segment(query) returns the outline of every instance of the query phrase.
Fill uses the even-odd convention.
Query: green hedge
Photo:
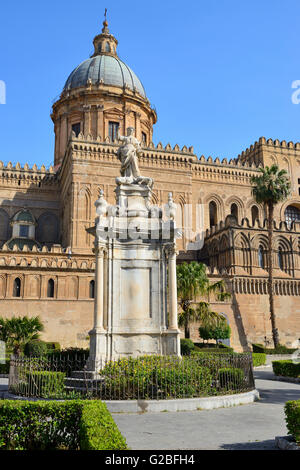
[[[203,350],[201,349],[208,350],[213,349],[222,350],[222,352],[227,352],[225,351],[233,352],[233,348],[222,343],[218,343],[218,345],[215,344],[217,343],[205,343],[201,342],[203,343],[195,343],[195,348]]]
[[[274,361],[272,362],[273,370],[274,374],[280,376],[284,376],[297,378],[300,377],[300,363],[294,363],[290,360],[283,360],[279,361]]]
[[[98,400],[77,400],[62,402],[35,402],[8,400],[2,400],[0,404],[0,449],[7,450],[54,450],[58,449],[69,450],[122,450],[127,449],[126,442],[118,429],[105,404]]]
[[[121,359],[107,364],[99,373],[105,377],[101,390],[99,390],[100,396],[104,399],[147,399],[158,398],[162,399],[173,398],[187,398],[203,396],[208,396],[211,389],[212,378],[209,368],[196,361],[191,360],[190,356],[185,356],[181,359],[175,357],[144,356],[137,358]]]
[[[256,367],[264,365],[266,362],[266,354],[264,353],[252,353],[253,367]]]
[[[39,340],[35,340],[27,343],[24,348],[24,354],[27,356],[33,356],[37,357],[40,356],[44,356],[47,354],[48,350],[47,343]]]
[[[287,427],[289,434],[293,436],[296,442],[300,445],[300,400],[290,401],[286,402],[284,410],[285,410],[286,419],[285,417],[285,419]]]
[[[217,353],[222,354],[227,353],[231,354],[234,352],[232,348],[220,349],[222,348],[199,348],[195,347],[195,352],[204,353]]]
[[[280,345],[276,348],[267,348],[265,347],[261,344],[252,344],[252,348],[254,353],[264,353],[270,355],[290,354],[291,354],[297,350],[298,349],[292,348],[288,348],[284,345]]]
[[[218,378],[220,386],[222,389],[233,390],[237,389],[241,387],[244,381],[245,377],[244,371],[242,369],[238,368],[221,368],[218,372]]]
[[[0,364],[0,374],[9,374],[10,362],[9,360],[6,360],[5,364]]]
[[[42,371],[25,371],[27,370],[21,372],[21,376],[19,376],[19,381],[17,387],[11,386],[11,390],[12,392],[22,396],[44,398],[65,398],[67,394],[66,393],[64,383],[66,374],[62,372]]]
[[[180,339],[181,354],[184,355],[190,355],[193,350],[194,350],[195,346],[192,340],[185,338],[184,338]]]

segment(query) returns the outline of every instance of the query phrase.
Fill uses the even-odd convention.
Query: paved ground
[[[125,437],[130,448],[135,450],[144,449],[157,450],[167,449],[183,450],[192,449],[200,450],[223,449],[241,450],[268,449],[275,449],[274,438],[278,435],[285,436],[287,432],[285,425],[283,407],[286,400],[300,399],[300,385],[269,380],[273,374],[270,369],[263,369],[255,372],[256,386],[260,393],[261,400],[252,404],[213,410],[207,410],[188,412],[165,412],[153,414],[113,414],[114,418],[120,430]],[[0,379],[0,396],[7,388],[7,379]]]
[[[300,399],[300,385],[269,380],[273,373],[267,369],[255,372],[256,386],[260,393],[261,400],[252,404],[213,410],[202,410],[202,411],[148,414],[113,414],[114,418],[120,430],[125,437],[129,446],[133,449],[166,450],[171,449],[180,450],[195,449],[200,450],[223,449],[241,450],[256,449],[275,449],[274,442],[275,436],[279,435],[283,436],[287,434],[284,418],[283,405],[287,400]]]

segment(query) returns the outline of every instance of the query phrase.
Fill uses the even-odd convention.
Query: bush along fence
[[[202,397],[246,392],[255,389],[253,375],[251,354],[216,354],[199,353],[181,358],[173,356],[145,356],[137,358],[121,358],[115,361],[104,361],[99,365],[97,376],[85,370],[82,358],[78,361],[75,356],[71,358],[54,356],[45,358],[33,358],[16,357],[11,359],[9,389],[11,393],[27,397],[54,398],[98,398],[104,400],[157,399],[168,399]]]
[[[294,362],[291,361],[293,360],[282,360],[278,361],[273,361],[272,364],[274,374],[278,376],[282,376],[296,378],[300,378],[300,363]]]
[[[104,450],[122,450],[127,449],[126,442],[118,429],[105,404],[99,400],[74,400],[59,402],[39,401],[33,402],[13,400],[2,400],[0,404],[0,450]]]

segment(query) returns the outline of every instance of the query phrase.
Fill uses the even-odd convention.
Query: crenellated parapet
[[[267,231],[268,229],[268,220],[266,219],[261,220],[257,219],[252,222],[246,217],[242,219],[239,224],[234,216],[228,215],[225,220],[220,222],[206,230],[205,234],[205,238],[207,239],[224,230],[231,227],[235,229],[247,229]],[[300,222],[293,221],[290,225],[285,221],[274,221],[273,226],[275,231],[285,232],[288,234],[294,234],[292,233],[300,234]]]
[[[244,151],[243,151],[238,155],[237,160],[242,163],[255,164],[264,164],[262,152],[263,148],[269,153],[279,153],[286,152],[287,153],[291,151],[296,152],[300,152],[300,143],[291,141],[287,142],[284,140],[280,141],[277,139],[274,140],[270,138],[260,137],[258,141],[257,141]]]
[[[15,181],[17,185],[26,184],[24,185],[33,184],[37,184],[41,183],[47,185],[52,185],[57,183],[57,180],[55,168],[51,165],[48,169],[43,165],[39,168],[35,163],[31,168],[26,162],[23,167],[18,161],[14,166],[12,162],[5,164],[0,160],[0,178],[3,182],[6,180],[11,180]]]
[[[239,224],[237,220],[234,216],[228,215],[223,223],[221,222],[206,231],[203,249],[199,252],[198,259],[208,265],[212,273],[216,270],[221,275],[231,275],[260,276],[267,279],[268,251],[268,227],[267,220],[260,221],[257,219],[251,224],[247,218],[243,218]],[[294,222],[290,225],[282,221],[278,223],[274,223],[273,246],[273,252],[272,254],[275,277],[284,278],[300,278],[299,246],[300,236],[300,222]]]
[[[36,270],[42,269],[53,270],[67,270],[94,271],[95,267],[94,260],[89,255],[77,254],[71,253],[70,248],[64,248],[60,245],[52,245],[50,249],[45,245],[39,248],[35,245],[31,247],[25,244],[21,249],[18,245],[14,245],[11,250],[5,243],[0,250],[0,275],[4,268],[15,269],[23,268],[25,269],[32,268]]]

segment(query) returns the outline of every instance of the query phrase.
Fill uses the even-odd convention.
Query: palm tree
[[[271,167],[259,168],[260,174],[251,178],[251,184],[253,185],[252,192],[253,196],[257,203],[263,203],[265,206],[267,211],[268,229],[268,287],[269,301],[270,317],[272,328],[272,334],[275,349],[280,343],[278,330],[276,324],[276,320],[274,308],[273,270],[273,263],[272,259],[273,245],[274,215],[274,208],[277,203],[286,199],[290,193],[291,184],[287,172],[284,170],[279,170],[278,165],[272,165]]]
[[[10,319],[6,319],[0,318],[0,323],[2,326],[1,330],[5,329],[6,342],[8,347],[13,349],[13,353],[19,356],[23,348],[29,341],[35,340],[39,338],[39,333],[44,329],[43,325],[38,317],[29,318],[25,316],[23,317],[13,317]]]
[[[191,305],[195,303],[197,295],[208,296],[210,292],[216,293],[220,300],[226,300],[224,299],[231,295],[225,291],[224,281],[222,280],[211,284],[206,273],[206,265],[193,261],[190,264],[185,262],[177,266],[177,290],[179,301],[182,311],[179,315],[179,326],[183,326],[185,331],[185,338],[190,338],[190,323],[193,321],[199,321],[203,324],[214,324],[218,322],[219,314],[210,310],[209,302],[203,301],[197,302],[196,309]]]

